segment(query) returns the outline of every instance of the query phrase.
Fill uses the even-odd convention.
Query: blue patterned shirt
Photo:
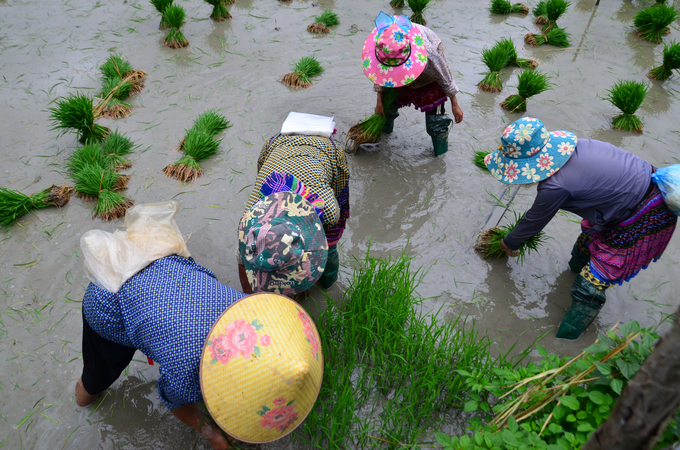
[[[83,309],[86,320],[92,329],[103,338],[125,346],[136,348],[160,365],[158,392],[161,399],[168,408],[173,409],[185,404],[203,401],[200,388],[199,370],[202,348],[210,329],[227,307],[245,295],[221,284],[211,271],[195,263],[193,259],[174,255],[156,260],[125,283],[116,295],[93,284],[89,285],[83,298]]]

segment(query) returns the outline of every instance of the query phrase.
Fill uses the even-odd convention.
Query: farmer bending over
[[[582,216],[582,232],[574,245],[568,267],[578,275],[571,289],[572,306],[565,315],[557,333],[558,338],[577,339],[593,320],[606,301],[605,290],[617,283],[628,281],[662,255],[675,230],[677,218],[666,206],[661,192],[651,177],[656,168],[637,156],[608,143],[589,139],[578,139],[574,134],[564,131],[549,132],[540,120],[532,118],[522,118],[506,128],[501,139],[501,148],[484,158],[486,165],[496,179],[507,184],[525,184],[538,183],[536,200],[525,216],[502,242],[503,249],[510,256],[524,241],[540,232],[560,209]]]

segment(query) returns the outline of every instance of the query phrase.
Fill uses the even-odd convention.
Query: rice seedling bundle
[[[545,44],[547,44],[562,48],[565,48],[570,46],[569,34],[564,29],[558,28],[552,28],[546,32],[541,32],[541,34],[535,34],[529,33],[525,35],[525,42],[532,46],[539,46]]]
[[[489,92],[500,92],[502,89],[502,82],[500,76],[500,70],[508,64],[510,56],[504,46],[495,45],[494,47],[488,48],[484,48],[482,51],[482,59],[489,71],[482,80],[478,84],[478,89]]]
[[[536,60],[532,59],[519,58],[514,44],[512,40],[507,38],[502,38],[494,45],[498,46],[503,47],[506,51],[508,55],[508,59],[507,66],[513,66],[523,68],[528,68],[533,69],[538,66],[538,62]]]
[[[110,133],[109,137],[101,143],[101,149],[103,153],[105,163],[111,170],[116,171],[123,170],[131,167],[132,163],[124,156],[132,153],[134,146],[133,142],[125,135],[120,133],[117,130]]]
[[[311,24],[307,27],[307,31],[310,32],[319,34],[324,33],[330,33],[330,29],[329,27],[338,25],[340,23],[337,14],[331,10],[327,9],[319,16],[315,17],[315,23]]]
[[[663,60],[663,64],[660,66],[651,70],[647,76],[652,79],[661,80],[666,80],[672,75],[672,71],[675,70],[680,69],[680,44],[672,41],[670,45],[664,44]]]
[[[404,6],[404,0],[390,0],[390,6],[392,6],[394,8],[403,8]]]
[[[412,14],[410,18],[411,22],[422,25],[426,25],[427,23],[423,15],[424,12],[428,6],[430,0],[408,0],[408,7],[412,10]]]
[[[348,131],[347,136],[347,140],[353,142],[350,152],[354,154],[360,145],[368,143],[377,143],[380,139],[387,119],[381,114],[374,114],[363,121],[352,126]],[[389,111],[396,100],[399,96],[399,90],[391,88],[385,88],[383,96],[383,106],[385,111]]]
[[[93,218],[98,217],[105,221],[114,220],[124,216],[126,210],[134,204],[132,200],[118,192],[126,188],[129,180],[129,176],[122,175],[115,173],[109,169],[101,166],[93,165],[86,165],[77,171],[71,174],[71,176],[75,183],[77,195],[86,200],[96,200],[93,212]]]
[[[6,226],[8,229],[24,215],[32,211],[54,206],[58,207],[62,207],[67,204],[73,191],[73,188],[65,185],[59,186],[54,185],[49,188],[43,190],[29,196],[17,191],[0,187],[0,226]]]
[[[509,14],[511,13],[528,14],[530,8],[523,3],[518,3],[512,4],[506,0],[491,0],[490,12],[493,14]]]
[[[535,17],[535,23],[538,25],[542,25],[546,23],[548,19],[547,18],[546,1],[542,0],[532,9],[532,12]]]
[[[302,58],[294,64],[294,71],[285,75],[284,76],[282,81],[287,86],[297,88],[306,88],[312,85],[311,78],[318,76],[325,70],[314,56],[308,56]]]
[[[66,166],[71,174],[76,173],[85,167],[91,165],[99,167],[106,167],[107,163],[100,143],[95,141],[90,141],[73,151],[66,161]]]
[[[636,27],[638,36],[643,39],[657,44],[662,42],[662,37],[670,33],[669,26],[678,18],[678,14],[674,7],[663,4],[656,4],[638,12],[634,19],[634,26]]]
[[[545,16],[547,19],[546,24],[543,30],[548,31],[553,28],[557,28],[556,22],[566,11],[570,5],[570,2],[566,0],[547,0],[545,4]]]
[[[622,111],[621,115],[614,117],[613,124],[616,129],[641,133],[643,132],[643,125],[641,121],[635,114],[643,102],[649,88],[643,83],[635,81],[623,81],[619,80],[612,88],[607,91],[610,94],[604,99],[608,100],[615,106]]]
[[[159,25],[159,29],[164,29],[169,27],[164,17],[164,13],[168,6],[172,5],[173,0],[150,0],[150,2],[156,9],[161,16],[161,20]]]
[[[209,4],[213,6],[213,10],[210,16],[212,20],[217,22],[226,20],[232,18],[232,17],[224,3],[223,0],[204,0]]]
[[[219,152],[219,146],[222,139],[217,140],[213,137],[224,130],[231,125],[225,118],[214,110],[209,110],[198,116],[192,128],[187,131],[186,135],[180,144],[180,148],[187,154],[174,163],[167,166],[163,169],[164,174],[169,177],[174,177],[183,182],[191,182],[202,176],[203,172],[199,163],[209,158]]]
[[[538,70],[523,70],[518,76],[518,94],[512,95],[505,99],[500,105],[503,108],[515,112],[524,112],[527,108],[526,102],[528,98],[541,93],[547,90],[551,87],[548,76]]]
[[[517,225],[520,221],[524,218],[525,214],[519,215],[515,214],[515,219],[513,224],[496,227],[486,230],[479,235],[477,242],[474,247],[475,251],[486,259],[492,258],[496,259],[502,257],[505,253],[500,245],[502,241]],[[538,251],[538,249],[545,241],[547,237],[543,231],[526,240],[518,249],[518,260],[522,265],[525,257],[533,251]]]
[[[484,170],[488,170],[488,169],[484,161],[486,156],[492,153],[493,152],[487,151],[475,151],[472,160],[475,165],[479,168]]]
[[[102,100],[98,107],[103,117],[112,118],[117,118],[126,117],[130,115],[132,109],[132,105],[126,101],[132,92],[132,83],[118,77],[110,78],[104,80],[102,90],[100,94]]]
[[[173,5],[168,5],[163,14],[163,18],[170,29],[164,41],[164,44],[169,47],[177,49],[189,45],[189,43],[182,33],[180,29],[184,25],[186,14],[182,6]]]
[[[132,87],[132,93],[136,93],[142,90],[147,74],[145,71],[134,69],[130,63],[124,58],[120,54],[112,53],[100,67],[100,71],[104,80],[117,78],[126,80]]]
[[[96,124],[95,121],[98,116],[95,112],[92,99],[82,94],[72,95],[62,98],[56,101],[56,107],[49,108],[50,113],[50,120],[53,126],[51,130],[60,130],[60,136],[70,131],[76,131],[81,144],[89,140],[100,141],[106,138],[110,132],[109,128]]]

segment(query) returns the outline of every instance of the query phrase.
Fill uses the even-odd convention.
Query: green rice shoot
[[[132,153],[134,146],[133,142],[124,134],[118,132],[116,129],[115,131],[111,132],[108,138],[101,143],[102,153],[103,151],[105,163],[111,170],[116,171],[123,170],[131,167],[132,163],[124,156]]]
[[[486,259],[496,259],[505,255],[501,245],[502,240],[515,228],[520,221],[524,218],[525,214],[519,216],[514,212],[514,221],[511,225],[507,225],[496,227],[486,230],[478,236],[478,240],[474,247],[477,252]],[[532,252],[538,251],[539,247],[542,246],[549,237],[542,231],[523,242],[517,250],[519,263],[523,264],[525,257]]]
[[[526,5],[522,3],[518,3],[512,4],[506,0],[492,0],[491,5],[489,9],[492,14],[509,14],[511,13],[528,14],[529,9]]]
[[[330,27],[338,25],[340,23],[338,15],[331,10],[327,9],[320,15],[315,17],[315,22],[327,26],[325,27]]]
[[[657,44],[662,42],[662,37],[670,33],[670,26],[678,17],[678,13],[673,6],[668,6],[664,4],[656,4],[639,11],[634,18],[634,26],[636,27],[638,36],[643,39]]]
[[[483,91],[490,92],[500,92],[502,89],[502,81],[500,77],[500,70],[508,64],[509,56],[506,47],[495,45],[490,48],[484,48],[482,51],[482,60],[487,67],[489,71],[478,84],[478,88]]]
[[[187,46],[189,43],[182,33],[180,29],[184,25],[186,14],[184,8],[174,4],[167,7],[163,15],[163,18],[170,29],[164,41],[165,45],[172,48],[181,48]]]
[[[77,196],[82,199],[87,200],[95,200],[99,195],[99,191],[106,190],[118,191],[126,189],[130,178],[128,175],[123,175],[116,173],[107,167],[94,164],[85,164],[78,170],[71,172],[70,176],[74,182]]]
[[[107,163],[103,153],[102,147],[100,143],[95,141],[90,141],[73,151],[66,161],[66,167],[70,173],[77,173],[87,166],[106,167]]]
[[[410,17],[411,22],[422,25],[426,25],[427,23],[423,15],[429,4],[430,0],[408,0],[408,7],[412,10],[412,14]]]
[[[552,28],[546,32],[542,32],[541,34],[535,34],[529,33],[525,35],[525,42],[532,46],[539,46],[547,44],[562,48],[570,47],[570,35],[563,28]]]
[[[353,141],[350,152],[354,154],[360,145],[368,143],[378,143],[382,135],[382,131],[386,123],[386,118],[381,114],[374,114],[363,121],[354,125],[348,130],[347,137],[347,141]],[[383,91],[383,106],[385,111],[389,111],[396,100],[399,96],[399,92],[397,89],[387,88]]]
[[[508,59],[507,66],[513,66],[521,68],[528,68],[533,69],[538,66],[538,62],[533,59],[529,59],[519,58],[517,52],[516,48],[512,40],[508,38],[503,38],[496,42],[495,46],[499,46],[504,48],[508,54]]]
[[[294,71],[288,74],[283,77],[283,83],[289,87],[300,88],[306,88],[312,85],[311,79],[323,73],[324,69],[316,58],[315,56],[307,56],[302,58],[294,64]]]
[[[669,46],[664,43],[663,61],[662,65],[651,70],[648,74],[648,78],[659,80],[666,80],[672,75],[672,71],[680,69],[680,44],[672,41]]]
[[[226,130],[231,124],[224,116],[218,113],[216,109],[212,109],[204,112],[195,119],[192,129],[200,131],[212,137]]]
[[[487,151],[475,151],[472,160],[475,165],[479,168],[484,170],[488,170],[488,169],[484,161],[486,156],[492,153],[493,152]]]
[[[21,192],[0,187],[0,226],[4,226],[7,230],[13,225],[24,215],[32,211],[54,206],[58,207],[62,207],[69,201],[73,188],[66,186],[53,186],[29,196]]]
[[[187,133],[180,146],[186,155],[176,162],[165,167],[163,171],[166,176],[176,178],[182,182],[193,182],[204,174],[199,162],[207,159],[219,152],[219,146],[222,140],[215,140],[214,136],[228,127],[229,125],[228,121],[214,110],[209,110],[202,114],[194,121],[194,125]]]
[[[98,217],[105,221],[109,221],[124,217],[126,210],[134,205],[133,201],[127,197],[117,192],[106,189],[100,191],[93,210],[93,218]]]
[[[512,95],[507,98],[501,103],[501,107],[512,112],[524,112],[527,108],[527,99],[531,97],[539,94],[551,88],[550,77],[538,70],[523,70],[518,76],[518,94]]]
[[[618,80],[612,88],[607,91],[609,95],[605,99],[621,110],[622,114],[613,118],[613,124],[616,129],[639,133],[643,133],[643,125],[641,121],[635,114],[641,105],[648,91],[648,86],[640,82],[628,80],[626,81]]]
[[[210,18],[214,21],[218,22],[226,20],[232,18],[232,17],[223,1],[224,0],[204,0],[209,4],[213,6],[213,9]]]
[[[141,91],[144,86],[144,80],[146,79],[147,73],[141,70],[135,70],[132,66],[122,55],[115,53],[111,53],[105,62],[100,66],[100,70],[105,85],[108,80],[115,79],[124,79],[131,87],[131,94]]]
[[[81,143],[83,143],[89,140],[100,141],[106,138],[110,132],[109,128],[96,124],[95,119],[93,100],[83,94],[72,94],[67,97],[56,100],[56,107],[49,108],[52,130],[60,130],[60,136],[74,130],[77,134]]]
[[[159,25],[159,29],[164,29],[169,27],[163,16],[167,7],[173,3],[173,0],[150,0],[150,2],[156,9],[161,16],[161,21]]]
[[[556,22],[566,11],[570,5],[570,2],[566,0],[547,0],[545,6],[545,14],[547,21],[543,31],[547,31],[553,28],[556,28]]]

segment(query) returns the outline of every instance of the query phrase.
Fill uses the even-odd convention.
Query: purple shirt
[[[649,188],[651,181],[652,167],[649,163],[633,154],[606,142],[589,139],[579,139],[575,151],[562,168],[551,177],[538,183],[536,199],[526,216],[504,240],[505,244],[514,251],[526,240],[541,231],[560,209],[571,212],[587,220],[598,229],[617,224],[632,215]]]

